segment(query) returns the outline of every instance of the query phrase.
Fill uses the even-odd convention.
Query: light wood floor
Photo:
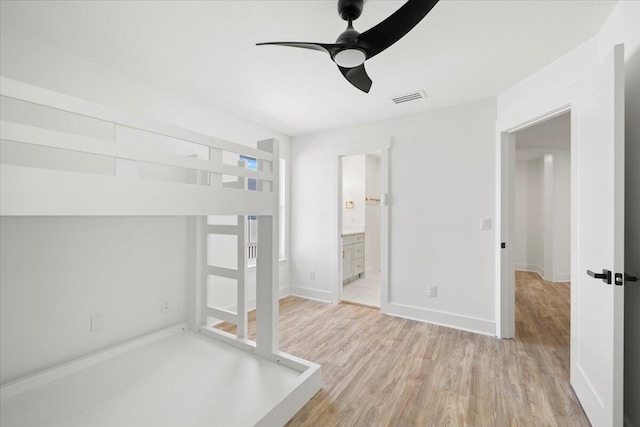
[[[289,296],[281,302],[281,350],[320,364],[323,370],[323,388],[286,426],[586,426],[590,425],[569,384],[569,284],[543,283],[535,273],[518,273],[516,282],[517,338],[512,340],[503,340],[414,321],[385,316],[375,309],[343,304],[336,306]],[[250,333],[254,334],[255,322],[250,322]]]

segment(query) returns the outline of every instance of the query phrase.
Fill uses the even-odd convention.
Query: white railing
[[[257,257],[257,243],[255,242],[251,242],[247,244],[247,257],[250,263],[254,263],[255,265],[255,261]]]
[[[244,190],[244,186],[232,185],[237,181],[253,178],[259,180],[258,191],[272,191],[274,178],[272,162],[278,159],[278,153],[257,149],[141,117],[138,117],[69,96],[1,77],[0,82],[0,95],[7,99],[29,104],[35,108],[40,108],[36,114],[26,114],[27,120],[13,121],[11,111],[2,112],[0,123],[0,138],[5,142],[25,144],[111,158],[114,162],[113,175],[151,179],[155,178],[137,174],[137,165],[143,163],[181,169],[195,176],[205,176],[204,179],[187,179],[181,182]],[[93,138],[52,129],[50,124],[61,111],[84,119],[95,119],[103,126],[112,127],[112,140]],[[239,155],[249,156],[269,165],[257,171],[240,166],[237,161]],[[50,112],[55,118],[41,119]]]

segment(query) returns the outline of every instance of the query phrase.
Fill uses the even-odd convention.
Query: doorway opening
[[[516,301],[516,336],[527,341],[540,339],[540,334],[553,334],[557,339],[557,344],[567,351],[562,352],[567,376],[569,372],[570,291],[571,207],[571,113],[562,114],[515,132],[515,164],[513,170],[513,213],[514,221],[512,245],[515,275]],[[524,319],[538,318],[538,329],[523,324]]]
[[[343,301],[379,309],[381,313],[388,313],[389,289],[389,178],[389,156],[391,145],[390,137],[352,143],[335,147],[333,153],[333,198],[335,202],[332,221],[333,258],[332,269],[332,303],[338,304]]]
[[[381,200],[381,152],[348,156],[342,158],[342,252],[342,302],[351,303],[379,309],[381,304]]]
[[[544,284],[563,283],[568,292],[571,269],[571,167],[572,163],[571,148],[571,118],[570,107],[566,106],[541,117],[502,133],[501,164],[501,189],[500,225],[501,245],[500,260],[501,292],[501,321],[499,327],[499,337],[512,338],[516,336],[516,287],[533,281]],[[570,319],[570,308],[562,318]]]
[[[496,275],[499,279],[496,295],[496,335],[502,339],[516,336],[515,314],[514,239],[514,189],[513,178],[516,133],[571,110],[571,262],[570,383],[585,412],[594,424],[623,425],[624,361],[624,174],[625,168],[624,141],[624,45],[618,44],[603,56],[599,65],[586,70],[583,80],[574,86],[560,90],[556,87],[544,93],[533,93],[530,100],[520,100],[518,108],[498,120],[497,163],[497,212],[500,229],[496,243]]]

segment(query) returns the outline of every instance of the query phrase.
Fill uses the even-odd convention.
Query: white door
[[[578,209],[573,219],[577,237],[574,242],[575,269],[572,273],[571,326],[571,383],[593,427],[623,426],[623,330],[624,286],[615,285],[616,273],[624,274],[624,47],[618,44],[586,82],[577,101],[572,107],[573,123],[574,177],[577,181],[574,208]],[[611,284],[604,283],[602,278],[594,278],[587,274],[587,270],[599,275],[603,274],[603,269],[611,272]]]

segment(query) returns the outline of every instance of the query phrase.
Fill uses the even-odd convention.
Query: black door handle
[[[598,279],[603,279],[601,280],[605,283],[610,284],[612,283],[612,275],[611,271],[604,269],[603,268],[602,273],[596,273],[590,270],[587,270],[587,274],[592,277]]]
[[[625,273],[624,276],[625,283],[628,282],[634,282],[638,281],[638,278],[629,274]]]

